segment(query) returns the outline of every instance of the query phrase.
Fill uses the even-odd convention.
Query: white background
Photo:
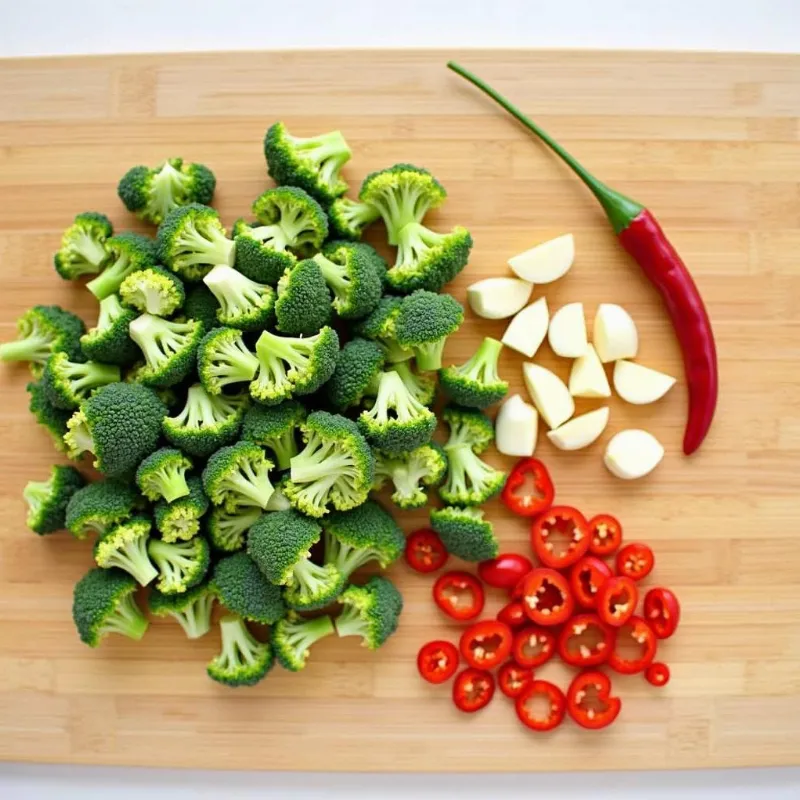
[[[797,52],[800,47],[800,0],[469,0],[264,0],[0,0],[0,57],[129,52],[355,47],[559,47]],[[677,773],[471,776],[332,776],[328,775],[199,773],[0,765],[0,799],[5,800],[76,799],[161,797],[230,800],[241,798],[397,798],[401,797],[476,798],[587,800],[661,800],[680,796],[684,800],[742,800],[746,798],[800,800],[800,770],[754,770]]]

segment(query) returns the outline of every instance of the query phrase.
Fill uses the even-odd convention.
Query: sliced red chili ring
[[[513,629],[518,628],[528,623],[528,618],[520,601],[511,601],[499,611],[496,618]]]
[[[651,588],[646,594],[643,603],[644,617],[659,639],[667,639],[673,635],[678,626],[680,618],[680,605],[676,596],[668,589],[661,587]]]
[[[570,575],[570,586],[577,604],[587,608],[594,608],[597,604],[597,598],[600,588],[612,575],[612,570],[605,562],[594,556],[585,556],[573,566]]]
[[[589,546],[588,526],[584,516],[575,508],[568,506],[554,506],[538,516],[532,525],[531,534],[531,542],[535,555],[544,566],[556,569],[564,569],[572,565],[585,555]]]
[[[575,677],[568,689],[566,696],[567,711],[574,721],[583,728],[594,730],[605,728],[615,721],[621,709],[621,700],[611,694],[611,682],[608,676],[598,671],[587,671]]]
[[[549,508],[552,504],[555,494],[554,486],[546,466],[539,460],[535,458],[523,458],[518,461],[509,474],[501,494],[502,502],[513,512],[522,516],[534,516]],[[529,489],[524,486],[529,480],[532,484]]]
[[[428,573],[433,572],[443,567],[447,560],[449,555],[444,545],[436,532],[426,527],[413,532],[406,538],[405,557],[410,567],[420,573]]]
[[[589,667],[599,665],[607,661],[614,647],[614,635],[613,630],[603,623],[595,613],[575,615],[561,630],[558,640],[558,650],[562,660],[569,665],[577,667]]]
[[[634,674],[644,671],[653,662],[657,649],[657,639],[653,631],[643,618],[634,616],[617,630],[613,650],[608,659],[608,665],[621,674]]]
[[[556,651],[556,638],[553,632],[541,627],[529,625],[515,633],[512,645],[512,655],[516,662],[522,666],[531,668],[540,666],[552,658]]]
[[[524,584],[525,580],[530,573],[529,572],[518,581],[513,588],[509,589],[509,597],[513,600],[521,600],[523,594]]]
[[[630,578],[635,581],[641,580],[649,575],[654,567],[655,561],[652,549],[644,543],[631,543],[621,548],[616,554],[616,569],[618,574]]]
[[[506,589],[513,588],[533,567],[532,562],[526,557],[520,554],[513,553],[499,554],[496,558],[481,562],[478,566],[478,575],[486,584],[495,588]]]
[[[473,713],[485,707],[491,700],[495,691],[495,680],[491,673],[481,669],[467,668],[457,675],[454,682],[452,695],[454,703],[458,709],[466,713]]]
[[[588,525],[590,539],[589,552],[595,556],[605,557],[614,554],[622,543],[622,527],[618,520],[610,515],[602,514],[596,516],[589,520]]]
[[[508,697],[513,698],[517,697],[533,679],[533,671],[529,668],[524,667],[513,661],[508,661],[498,670],[498,684],[501,692]]]
[[[657,662],[648,666],[645,672],[645,677],[648,682],[654,686],[659,687],[663,687],[669,682],[671,674],[669,668],[665,663]]]
[[[532,680],[516,698],[515,705],[517,716],[524,725],[534,731],[543,732],[556,728],[563,721],[566,710],[566,698],[562,691],[556,686],[546,681],[540,680]],[[545,714],[541,714],[542,701],[547,702],[547,710]]]
[[[623,576],[615,576],[610,578],[603,584],[598,593],[597,612],[601,620],[607,624],[616,627],[621,626],[633,616],[637,607],[639,595],[637,585],[631,578]]]
[[[438,578],[433,587],[433,595],[436,605],[448,616],[459,621],[467,621],[475,618],[482,612],[485,602],[485,595],[482,585],[478,579],[469,573],[458,571],[452,571],[444,574]]]
[[[460,652],[465,661],[472,667],[479,669],[493,669],[506,660],[511,653],[513,636],[511,629],[502,622],[495,620],[485,620],[470,626],[464,631],[460,639]]]
[[[456,673],[459,663],[459,656],[457,648],[450,642],[443,640],[437,640],[426,643],[420,650],[417,659],[418,671],[422,678],[431,683],[438,684],[445,682]]]
[[[531,571],[524,580],[522,590],[522,602],[526,614],[535,624],[547,626],[559,625],[571,617],[574,609],[574,601],[566,578],[555,570],[546,568],[538,568]]]

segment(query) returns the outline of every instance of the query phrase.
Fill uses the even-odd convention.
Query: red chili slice
[[[551,683],[541,680],[533,680],[516,699],[515,706],[517,716],[524,725],[534,731],[543,732],[554,729],[563,721],[566,710],[566,698],[562,691],[556,686]],[[547,705],[547,711],[543,716],[540,709],[545,701]]]
[[[444,574],[438,578],[433,587],[433,595],[436,605],[448,616],[459,621],[466,621],[474,619],[482,612],[485,602],[485,597],[482,585],[478,579],[469,573],[457,571],[452,571]]]
[[[618,520],[610,515],[603,514],[593,517],[588,523],[590,537],[589,552],[595,556],[605,557],[614,554],[622,543],[622,527]]]
[[[471,626],[462,633],[459,646],[461,654],[465,661],[472,667],[479,669],[493,669],[507,659],[511,652],[513,636],[510,628],[503,623],[496,620],[484,620]]]
[[[526,687],[533,679],[533,671],[529,668],[524,667],[513,661],[508,661],[498,670],[498,684],[500,689],[503,694],[510,698],[516,698]]]
[[[680,605],[676,596],[668,589],[661,587],[649,589],[644,599],[644,617],[659,639],[667,639],[674,634],[678,626],[680,618]]]
[[[599,665],[607,661],[614,647],[614,633],[608,626],[603,623],[597,615],[592,613],[575,615],[563,628],[558,639],[558,649],[562,660],[569,665],[577,667],[589,667]]]
[[[630,578],[635,581],[642,580],[650,574],[654,566],[655,561],[652,549],[644,543],[631,543],[619,550],[616,556],[616,569],[618,574]]]
[[[665,686],[670,681],[670,670],[668,666],[661,662],[656,662],[648,666],[645,672],[645,677],[648,682],[654,686],[659,687]]]
[[[501,494],[502,501],[511,511],[519,515],[529,517],[537,515],[551,506],[555,495],[554,487],[546,466],[539,460],[535,458],[523,458],[518,461],[509,474]],[[529,488],[524,488],[529,479],[533,485]]]
[[[510,598],[513,600],[521,600],[523,595],[524,584],[525,580],[530,573],[530,571],[518,581],[513,588],[509,589],[508,593]]]
[[[525,612],[530,619],[538,625],[551,626],[560,624],[571,618],[574,608],[574,601],[567,580],[564,576],[552,569],[538,568],[531,571],[524,580],[522,591],[522,601]]]
[[[631,578],[623,576],[616,576],[609,579],[603,584],[598,593],[597,612],[603,622],[614,627],[619,627],[632,618],[637,606],[639,595],[637,585]]]
[[[575,508],[568,506],[554,506],[545,512],[539,515],[532,525],[531,542],[535,555],[544,566],[556,569],[564,569],[572,565],[585,555],[589,546],[588,525],[583,515]]]
[[[512,646],[512,655],[516,662],[522,666],[531,668],[540,666],[548,661],[556,653],[556,639],[554,633],[547,629],[536,626],[527,626],[514,635]]]
[[[411,568],[421,573],[428,573],[436,571],[444,566],[448,558],[448,552],[436,532],[426,527],[413,532],[406,538],[405,557],[407,562]]]
[[[467,668],[457,675],[454,682],[452,695],[454,703],[458,709],[466,713],[473,713],[485,707],[491,700],[495,691],[495,679],[488,671],[471,668]]]
[[[459,663],[459,656],[457,648],[450,642],[442,640],[437,640],[426,643],[420,650],[417,659],[418,671],[423,679],[434,684],[440,684],[445,682],[455,674]]]
[[[481,562],[478,566],[479,577],[487,584],[495,588],[506,589],[513,588],[533,567],[532,562],[525,556],[514,553],[499,554],[500,555],[493,559]]]
[[[608,665],[621,674],[634,674],[644,671],[653,662],[657,649],[657,639],[653,631],[642,617],[634,616],[617,631],[613,650],[609,657]]]
[[[598,671],[587,671],[577,676],[569,686],[566,696],[567,711],[575,722],[583,728],[594,730],[605,728],[615,721],[621,709],[621,700],[611,695],[611,682],[608,676]]]
[[[612,570],[605,562],[594,556],[585,556],[573,566],[570,575],[570,586],[577,604],[587,608],[594,608],[597,604],[597,598],[600,588],[612,575]]]
[[[528,618],[524,610],[522,603],[518,601],[511,601],[499,611],[496,618],[513,629],[518,628],[528,623]]]

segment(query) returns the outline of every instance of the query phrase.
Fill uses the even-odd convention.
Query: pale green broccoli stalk
[[[483,518],[484,511],[472,507],[462,508],[449,506],[439,509],[432,509],[430,513],[431,527],[439,536],[449,553],[466,561],[478,562],[494,558],[498,555],[499,545],[494,533],[492,523]]]
[[[105,246],[105,241],[113,235],[113,227],[107,216],[96,212],[84,212],[76,216],[73,222],[63,233],[60,247],[54,256],[54,267],[60,277],[66,280],[74,280],[85,275],[96,275],[103,267],[109,256]]]
[[[314,257],[320,268],[323,276],[334,296],[333,308],[342,319],[362,319],[373,312],[381,298],[386,272],[386,264],[383,258],[368,244],[342,241],[335,241],[326,245],[323,252]]]
[[[189,639],[201,638],[210,631],[211,615],[216,596],[211,590],[208,583],[202,583],[180,594],[164,594],[155,589],[150,590],[148,602],[150,612],[154,615],[160,617],[171,617],[179,623]]]
[[[50,356],[45,364],[42,379],[42,384],[48,400],[55,407],[67,410],[74,409],[95,390],[110,383],[120,382],[120,370],[118,366],[89,361],[71,361],[66,353],[60,352]]]
[[[71,359],[79,359],[81,355],[80,338],[85,331],[84,323],[79,317],[56,306],[37,305],[26,311],[16,322],[18,336],[17,340],[0,344],[0,360],[15,362],[29,362],[34,376],[40,375],[42,367],[52,353],[63,352]]]
[[[242,550],[245,546],[247,533],[252,526],[262,516],[262,510],[255,506],[242,506],[231,512],[223,506],[213,507],[207,520],[206,531],[211,545],[215,551],[226,553],[232,553]]]
[[[226,387],[241,383],[250,383],[259,369],[259,359],[247,348],[241,331],[231,328],[220,327],[213,330],[206,334],[199,344],[197,356],[197,367],[200,380],[207,392],[214,395],[220,395]]]
[[[389,480],[393,489],[391,496],[392,503],[405,510],[426,506],[428,499],[426,488],[440,483],[447,471],[447,457],[443,448],[432,441],[412,451],[392,456],[379,452],[375,453],[376,464],[374,488],[379,489]]]
[[[185,300],[185,291],[183,283],[175,274],[157,265],[132,272],[122,282],[119,289],[120,300],[126,305],[139,311],[162,317],[170,316],[182,306]]]
[[[215,505],[224,505],[231,513],[241,506],[254,506],[265,509],[274,489],[268,474],[273,465],[266,457],[261,447],[250,441],[241,441],[233,445],[221,448],[209,458],[202,475],[203,485],[207,495]]]
[[[466,407],[484,409],[502,400],[508,393],[509,385],[499,377],[497,369],[499,356],[503,346],[501,342],[495,339],[486,337],[471,358],[461,366],[451,366],[440,370],[439,377],[442,388],[456,404]]]
[[[334,626],[330,616],[321,616],[311,619],[305,619],[290,611],[286,617],[278,622],[271,630],[271,642],[277,661],[284,669],[294,672],[300,671],[306,666],[310,653],[310,648],[318,641],[334,633]]]
[[[58,408],[52,404],[48,398],[44,385],[41,381],[28,383],[26,389],[30,395],[29,410],[34,416],[38,424],[44,428],[50,436],[54,446],[59,452],[66,452],[66,445],[63,438],[67,431],[67,423],[71,415],[70,411]]]
[[[204,334],[203,324],[193,320],[180,321],[164,319],[146,312],[130,323],[129,330],[130,335],[142,351],[146,363],[135,372],[135,380],[149,386],[162,388],[172,386],[186,378],[195,366],[197,349]]]
[[[156,261],[155,243],[149,237],[131,232],[127,232],[108,238],[105,245],[109,255],[108,265],[99,275],[86,284],[87,289],[100,300],[118,292],[123,280],[132,273],[155,265]]]
[[[239,616],[227,615],[220,619],[221,651],[207,666],[207,673],[212,680],[232,688],[255,685],[265,677],[274,664],[274,657],[271,645],[259,642],[247,628],[243,620]]]
[[[335,622],[336,631],[339,637],[358,636],[362,638],[362,645],[371,650],[375,650],[382,646],[397,629],[403,606],[403,597],[388,578],[375,576],[362,587],[351,585],[339,598],[339,602],[345,607]]]
[[[101,535],[94,546],[94,558],[99,567],[121,569],[128,573],[142,586],[149,584],[159,574],[148,556],[148,545],[152,524],[150,519],[142,516],[137,516],[118,524]]]
[[[211,583],[211,588],[226,608],[248,621],[271,625],[284,617],[287,610],[283,600],[281,589],[268,581],[255,562],[247,553],[240,552],[223,558],[215,566]]]
[[[154,511],[154,520],[164,542],[187,541],[199,533],[201,520],[208,510],[210,505],[208,497],[204,493],[201,479],[196,476],[190,476],[187,481],[189,493],[169,503],[162,499],[155,504]]]
[[[356,337],[345,344],[339,354],[334,372],[325,386],[325,391],[332,406],[339,412],[351,407],[358,406],[366,395],[377,394],[377,386],[385,360],[383,350],[375,341]]]
[[[402,299],[398,297],[385,296],[379,302],[372,313],[355,325],[354,332],[358,335],[368,339],[377,341],[383,349],[387,361],[391,363],[403,362],[412,358],[414,354],[410,348],[404,348],[396,340],[396,323],[399,316],[402,303]]]
[[[190,493],[186,480],[186,474],[193,466],[192,461],[177,449],[164,447],[156,451],[143,460],[137,470],[135,478],[138,486],[144,496],[154,502],[163,498],[169,503]]]
[[[352,241],[360,240],[365,230],[381,216],[378,209],[368,204],[352,200],[346,197],[339,197],[328,208],[329,226],[333,237]]]
[[[307,416],[306,409],[298,401],[288,400],[276,406],[269,407],[254,405],[245,415],[242,430],[242,439],[253,442],[273,452],[278,469],[282,471],[289,469],[291,460],[298,452],[296,432]]]
[[[413,371],[409,362],[405,361],[391,365],[391,369],[398,373],[410,394],[417,401],[423,405],[428,406],[432,406],[436,397],[436,382],[434,378],[424,374],[420,374]]]
[[[284,334],[295,336],[316,334],[321,328],[329,323],[332,317],[331,294],[319,266],[315,260],[306,259],[289,268],[279,280],[277,288],[277,299],[275,303],[276,329]]]
[[[92,534],[103,535],[112,528],[124,522],[133,516],[140,498],[134,487],[120,481],[110,480],[103,480],[90,483],[77,491],[72,495],[66,508],[66,527],[74,537],[80,540],[86,539]]]
[[[48,534],[66,528],[66,510],[69,502],[76,492],[84,486],[85,480],[77,470],[69,466],[54,465],[51,469],[49,478],[45,481],[29,481],[23,491],[23,497],[28,507],[26,523],[32,531],[40,535]]]
[[[137,316],[136,312],[123,306],[117,294],[111,294],[100,301],[97,325],[80,337],[80,345],[84,356],[88,359],[98,362],[123,366],[130,365],[140,357],[140,351],[137,345],[129,336],[129,325]]]
[[[211,290],[219,304],[217,319],[220,324],[243,330],[261,330],[272,322],[275,311],[276,292],[271,286],[255,282],[230,266],[222,264],[214,267],[203,279],[203,283]]]
[[[448,295],[441,295],[425,290],[417,290],[402,300],[395,326],[397,342],[403,347],[413,350],[418,369],[425,371],[433,371],[441,368],[443,351],[448,336],[456,332],[464,320],[463,308],[455,299]]]
[[[151,538],[148,545],[147,551],[158,570],[158,578],[155,587],[164,594],[182,593],[200,583],[207,573],[210,561],[210,549],[207,540],[202,536],[196,536],[188,541],[172,542]]]

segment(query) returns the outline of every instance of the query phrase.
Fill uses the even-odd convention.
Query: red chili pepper
[[[513,661],[508,661],[498,670],[498,684],[500,689],[503,694],[510,698],[516,698],[526,687],[533,679],[533,670],[523,667]]]
[[[552,504],[555,493],[554,486],[546,466],[539,460],[535,458],[523,458],[518,461],[509,474],[501,494],[501,498],[505,505],[513,512],[522,516],[534,516],[548,509]],[[533,487],[522,493],[516,492],[530,479]]]
[[[527,727],[538,732],[550,731],[560,725],[564,718],[566,710],[566,699],[562,691],[556,686],[551,683],[541,680],[532,680],[516,699],[515,704],[516,713],[521,722]],[[550,704],[546,716],[540,716],[538,698],[543,698]]]
[[[544,566],[556,569],[564,569],[572,565],[586,554],[590,541],[587,522],[582,514],[575,508],[568,506],[554,506],[539,515],[532,525],[531,534],[531,542],[535,555]]]
[[[634,616],[617,631],[614,647],[607,664],[621,674],[633,674],[644,671],[653,662],[657,649],[657,639],[652,629],[641,617]],[[628,654],[632,648],[639,651],[633,658]]]
[[[689,410],[683,445],[684,453],[689,456],[700,446],[710,427],[716,406],[718,390],[717,358],[712,328],[700,294],[687,268],[651,213],[638,203],[612,189],[597,179],[541,128],[507,100],[480,79],[453,62],[448,62],[447,66],[489,96],[533,133],[572,169],[600,202],[620,241],[661,295],[681,347],[689,393]]]
[[[423,645],[418,654],[417,661],[418,671],[422,678],[431,683],[438,684],[445,682],[454,674],[458,667],[459,661],[458,651],[452,643],[444,640],[435,640]]]
[[[610,515],[603,514],[593,517],[588,523],[590,537],[589,552],[597,557],[606,557],[615,553],[622,543],[622,527],[618,520]]]
[[[680,618],[680,605],[676,596],[668,589],[661,587],[657,587],[649,590],[645,596],[643,608],[644,617],[659,639],[667,639],[673,635],[678,626]]]
[[[528,618],[524,610],[522,603],[518,601],[511,601],[499,611],[496,618],[513,629],[518,628],[528,623]]]
[[[518,581],[516,585],[508,591],[509,597],[513,600],[521,600],[523,595],[524,586],[525,580],[530,573],[529,572]]]
[[[495,679],[488,671],[471,668],[467,668],[457,675],[454,682],[452,695],[454,703],[458,709],[466,713],[473,713],[485,707],[491,700],[495,691]]]
[[[496,558],[480,562],[478,566],[479,577],[487,584],[495,588],[506,589],[513,588],[533,567],[532,562],[526,557],[520,554],[513,553],[499,554]]]
[[[600,589],[603,585],[612,575],[611,568],[603,561],[593,556],[585,556],[573,566],[570,575],[570,585],[576,601],[579,605],[588,608],[594,608],[597,604],[597,597]]]
[[[652,571],[655,561],[652,549],[644,543],[632,543],[625,546],[617,553],[616,560],[617,573],[630,578],[635,581],[641,580],[648,576]]]
[[[522,601],[525,612],[532,621],[538,625],[551,626],[558,625],[571,618],[574,608],[574,601],[566,578],[555,570],[546,568],[538,568],[531,571],[524,580],[523,587]]]
[[[571,666],[580,667],[597,666],[607,661],[614,647],[614,632],[600,620],[596,614],[580,614],[573,617],[562,629],[558,641],[558,649],[562,660]]]
[[[532,668],[540,666],[552,658],[556,650],[556,639],[554,634],[548,629],[536,626],[527,626],[514,635],[512,646],[512,655],[516,662],[522,666]]]
[[[656,662],[648,666],[645,672],[645,677],[648,682],[654,686],[659,687],[665,686],[670,681],[670,670],[668,666],[661,662]]]
[[[405,557],[410,567],[420,573],[430,573],[442,568],[448,559],[448,552],[436,532],[430,529],[424,528],[413,532],[406,538]]]
[[[615,721],[621,709],[621,700],[611,695],[611,681],[607,675],[598,671],[587,671],[575,677],[568,689],[566,696],[567,711],[575,722],[583,728],[594,730],[605,728]]]
[[[484,591],[482,585],[478,579],[469,573],[457,571],[452,571],[444,574],[438,578],[433,587],[433,597],[436,604],[445,614],[458,621],[466,621],[474,619],[482,612],[485,601]]]
[[[511,653],[513,636],[511,629],[503,623],[496,620],[484,620],[473,625],[464,631],[461,637],[459,646],[462,657],[472,667],[479,669],[493,669],[506,660]]]
[[[638,602],[639,595],[636,583],[628,577],[622,576],[615,576],[607,580],[602,586],[598,594],[597,613],[603,622],[614,627],[619,627],[629,620],[635,612]]]

